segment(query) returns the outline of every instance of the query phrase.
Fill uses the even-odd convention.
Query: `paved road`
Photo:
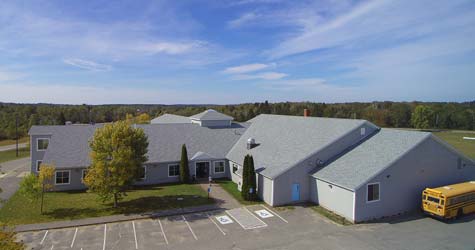
[[[29,172],[30,168],[30,157],[26,157],[20,159],[2,163],[0,163],[1,168],[0,179],[0,187],[3,191],[0,195],[0,199],[5,200],[9,199],[16,191],[20,182],[22,177]],[[0,202],[0,208],[2,205]]]
[[[11,150],[16,148],[16,144],[14,144],[12,145],[0,146],[0,151],[4,151]],[[19,149],[22,148],[23,148],[27,147],[27,143],[19,143]]]
[[[26,243],[30,249],[70,249],[97,250],[116,249],[120,250],[141,249],[234,249],[290,249],[294,250],[321,249],[354,249],[358,250],[395,249],[456,249],[475,249],[475,239],[472,234],[475,227],[475,216],[471,216],[447,223],[418,215],[402,217],[397,221],[347,226],[337,225],[308,208],[298,207],[292,210],[279,211],[258,205],[218,212],[189,214],[182,216],[163,217],[158,219],[147,219],[44,231],[28,232],[18,234],[18,239]]]

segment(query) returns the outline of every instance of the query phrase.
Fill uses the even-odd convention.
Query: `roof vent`
[[[253,138],[249,138],[247,141],[247,148],[248,150],[253,148],[254,146],[255,148],[256,142],[255,144],[255,139]]]
[[[470,181],[471,184],[475,184],[475,181]]]
[[[444,186],[443,188],[449,190],[453,189],[453,188],[448,186]]]
[[[73,123],[71,121],[67,121],[66,120],[65,125],[72,125]]]

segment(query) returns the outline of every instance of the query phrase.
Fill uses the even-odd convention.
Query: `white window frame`
[[[141,167],[145,168],[144,169],[144,178],[138,178],[137,180],[139,181],[143,181],[147,179],[147,166],[145,165]]]
[[[366,186],[366,203],[371,203],[380,201],[381,197],[381,187],[380,182],[375,182],[373,183],[368,183]],[[378,198],[377,200],[373,200],[369,201],[368,198],[368,189],[370,185],[378,185]]]
[[[46,151],[47,149],[48,148],[44,149],[39,149],[39,140],[47,140],[48,142],[48,146],[49,148],[50,139],[48,138],[36,138],[36,151]]]
[[[89,169],[82,169],[81,174],[81,182],[85,181],[84,180],[84,176],[85,178],[84,173]]]
[[[39,174],[40,169],[39,168],[39,164],[37,163],[41,162],[40,165],[42,162],[42,160],[37,160],[36,163],[36,172],[38,172]]]
[[[167,169],[168,173],[167,173],[169,178],[175,177],[179,177],[180,176],[180,172],[179,174],[180,171],[179,171],[178,171],[178,175],[174,175],[170,176],[170,167],[173,166],[178,166],[178,169],[180,170],[179,167],[180,169],[180,164],[176,164],[176,163],[174,164],[168,164],[168,168]]]
[[[218,174],[222,174],[226,172],[225,169],[225,161],[223,160],[219,161],[214,161],[213,164],[213,173]],[[216,172],[216,163],[222,163],[223,165],[223,171],[221,172]]]
[[[71,171],[69,170],[59,170],[55,171],[54,179],[55,185],[69,185],[71,181]],[[68,177],[69,175],[68,182],[69,183],[58,183],[56,182],[57,178],[57,173],[59,172],[68,172]]]
[[[360,129],[360,135],[362,136],[366,135],[366,129],[367,128],[363,127],[361,128]]]

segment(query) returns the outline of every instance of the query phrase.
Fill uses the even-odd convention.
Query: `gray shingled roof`
[[[233,120],[234,118],[230,116],[223,114],[217,111],[212,109],[209,109],[205,111],[189,117],[192,119],[201,120]]]
[[[356,147],[312,175],[317,178],[351,190],[354,190],[365,183],[375,175],[389,166],[395,161],[415,147],[420,143],[432,135],[427,132],[422,132],[391,129],[381,129],[380,131]]]
[[[182,144],[186,144],[189,158],[190,157],[201,151],[220,159],[224,159],[226,154],[244,132],[248,125],[245,123],[238,124],[233,122],[232,126],[224,128],[212,128],[202,127],[192,123],[188,124],[157,124],[137,125],[137,127],[143,128],[148,137],[149,142],[148,153],[149,162],[166,162],[179,161],[181,156],[181,148]],[[90,150],[88,142],[93,135],[96,128],[103,125],[72,125],[68,126],[33,126],[30,130],[30,134],[52,134],[50,143],[42,162],[55,164],[59,168],[69,168],[89,166],[90,162],[89,154]]]
[[[364,120],[324,118],[295,116],[271,115],[260,115],[251,120],[251,124],[244,134],[233,147],[227,155],[227,158],[241,165],[245,154],[252,154],[255,162],[256,169],[264,168],[260,173],[270,178],[274,178],[292,167],[296,164],[322,149],[329,144],[365,123],[374,126],[370,123]],[[247,151],[247,139],[254,138],[256,143],[259,145]]]
[[[151,120],[151,124],[157,124],[184,123],[191,123],[191,121],[189,117],[182,116],[178,115],[170,114],[164,114]]]

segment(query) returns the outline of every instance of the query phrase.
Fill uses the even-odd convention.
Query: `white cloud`
[[[224,70],[223,69],[223,73],[230,74],[239,74],[253,72],[265,69],[271,67],[275,66],[275,64],[268,64],[256,63],[252,63],[254,64],[238,65],[240,66],[229,67]]]
[[[64,59],[63,62],[69,65],[77,67],[83,69],[91,71],[109,71],[113,68],[109,65],[102,64],[87,60],[85,60],[77,58],[71,58],[67,59]]]
[[[232,78],[230,79],[237,80],[250,80],[255,79],[270,80],[274,80],[281,79],[287,76],[288,76],[288,74],[277,72],[261,72],[263,73],[255,74],[239,74],[232,76]]]
[[[250,13],[245,13],[236,19],[232,20],[228,22],[228,27],[231,28],[236,28],[247,23],[254,21],[260,17],[260,15],[259,15],[254,12],[248,12]]]
[[[153,54],[163,53],[173,55],[181,54],[193,51],[194,49],[198,49],[202,48],[207,45],[206,44],[205,42],[199,41],[194,41],[190,42],[162,42],[152,43],[137,47],[137,50],[140,50]]]

